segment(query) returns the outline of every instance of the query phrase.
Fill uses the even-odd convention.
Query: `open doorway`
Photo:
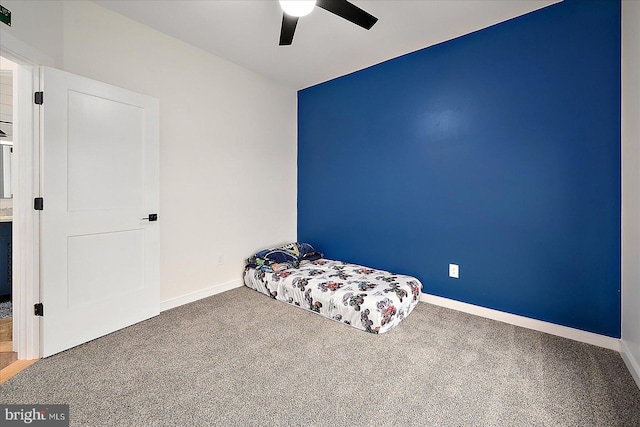
[[[12,166],[13,154],[13,146],[15,142],[14,124],[16,117],[14,94],[17,87],[18,65],[6,58],[0,56],[0,370],[17,360],[17,352],[13,351],[13,303],[15,293],[13,292],[12,251],[13,243],[12,234],[13,212]]]
[[[13,145],[11,172],[12,214],[11,230],[12,236],[11,254],[12,314],[12,346],[19,359],[14,365],[40,358],[40,325],[42,317],[34,316],[34,305],[40,301],[40,251],[39,242],[40,220],[38,211],[34,210],[34,197],[41,197],[40,164],[40,106],[34,104],[34,92],[40,89],[40,80],[39,65],[54,66],[54,59],[4,31],[0,40],[0,59],[3,63],[7,60],[14,64],[12,117]],[[3,371],[3,379],[7,379],[7,374]]]

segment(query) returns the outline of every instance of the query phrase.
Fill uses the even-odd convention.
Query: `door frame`
[[[0,30],[0,55],[18,64],[17,111],[18,120],[14,130],[18,143],[14,147],[14,166],[12,176],[14,192],[12,233],[13,237],[12,275],[13,313],[13,349],[21,360],[38,359],[41,354],[40,320],[33,314],[33,308],[40,298],[40,216],[33,208],[33,198],[39,196],[41,185],[40,162],[41,147],[40,110],[33,102],[33,94],[40,86],[39,65],[55,66],[55,62],[52,58],[18,39],[5,31]]]

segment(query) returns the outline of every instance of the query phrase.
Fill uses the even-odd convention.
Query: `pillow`
[[[307,259],[309,260],[322,258],[322,254],[318,253],[313,247],[313,246],[307,243],[294,242],[276,248],[266,249],[255,254],[255,258],[262,259],[275,263],[291,263],[297,266],[299,261]]]

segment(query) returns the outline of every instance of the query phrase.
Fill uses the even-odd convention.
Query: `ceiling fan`
[[[368,30],[379,20],[375,17],[346,0],[280,0],[280,4],[283,10],[283,17],[279,45],[291,45],[299,17],[307,15],[317,6],[343,18],[355,24]]]

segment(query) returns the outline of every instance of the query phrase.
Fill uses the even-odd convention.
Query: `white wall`
[[[640,388],[640,192],[640,139],[640,100],[640,2],[627,0],[623,2],[622,71],[622,228],[622,333],[621,348],[625,361]]]
[[[63,46],[62,36],[63,16],[63,2],[55,0],[2,0],[1,4],[12,12],[12,26],[8,27],[4,24],[0,24],[0,32],[9,34],[53,59],[55,64],[46,64],[61,67]]]
[[[12,29],[14,36],[59,59],[56,63],[58,68],[159,98],[160,102],[160,199],[159,223],[161,227],[161,301],[166,301],[241,279],[245,258],[258,250],[271,245],[295,240],[297,219],[296,194],[297,147],[296,142],[296,93],[245,69],[107,10],[91,2],[75,1],[46,1],[47,9],[24,7],[24,2],[1,2],[17,16],[27,13],[33,18],[32,30],[42,34],[60,35],[59,46],[40,42],[28,34],[30,27],[15,25]],[[59,10],[49,3],[57,3],[61,9],[62,17],[47,21],[48,9]]]
[[[170,299],[240,278],[246,257],[265,246],[296,239],[296,203],[296,94],[294,90],[280,86],[240,67],[88,2],[71,1],[64,4],[63,61],[65,70],[160,98],[160,145],[161,301]],[[219,257],[224,257],[224,264],[218,265]]]

